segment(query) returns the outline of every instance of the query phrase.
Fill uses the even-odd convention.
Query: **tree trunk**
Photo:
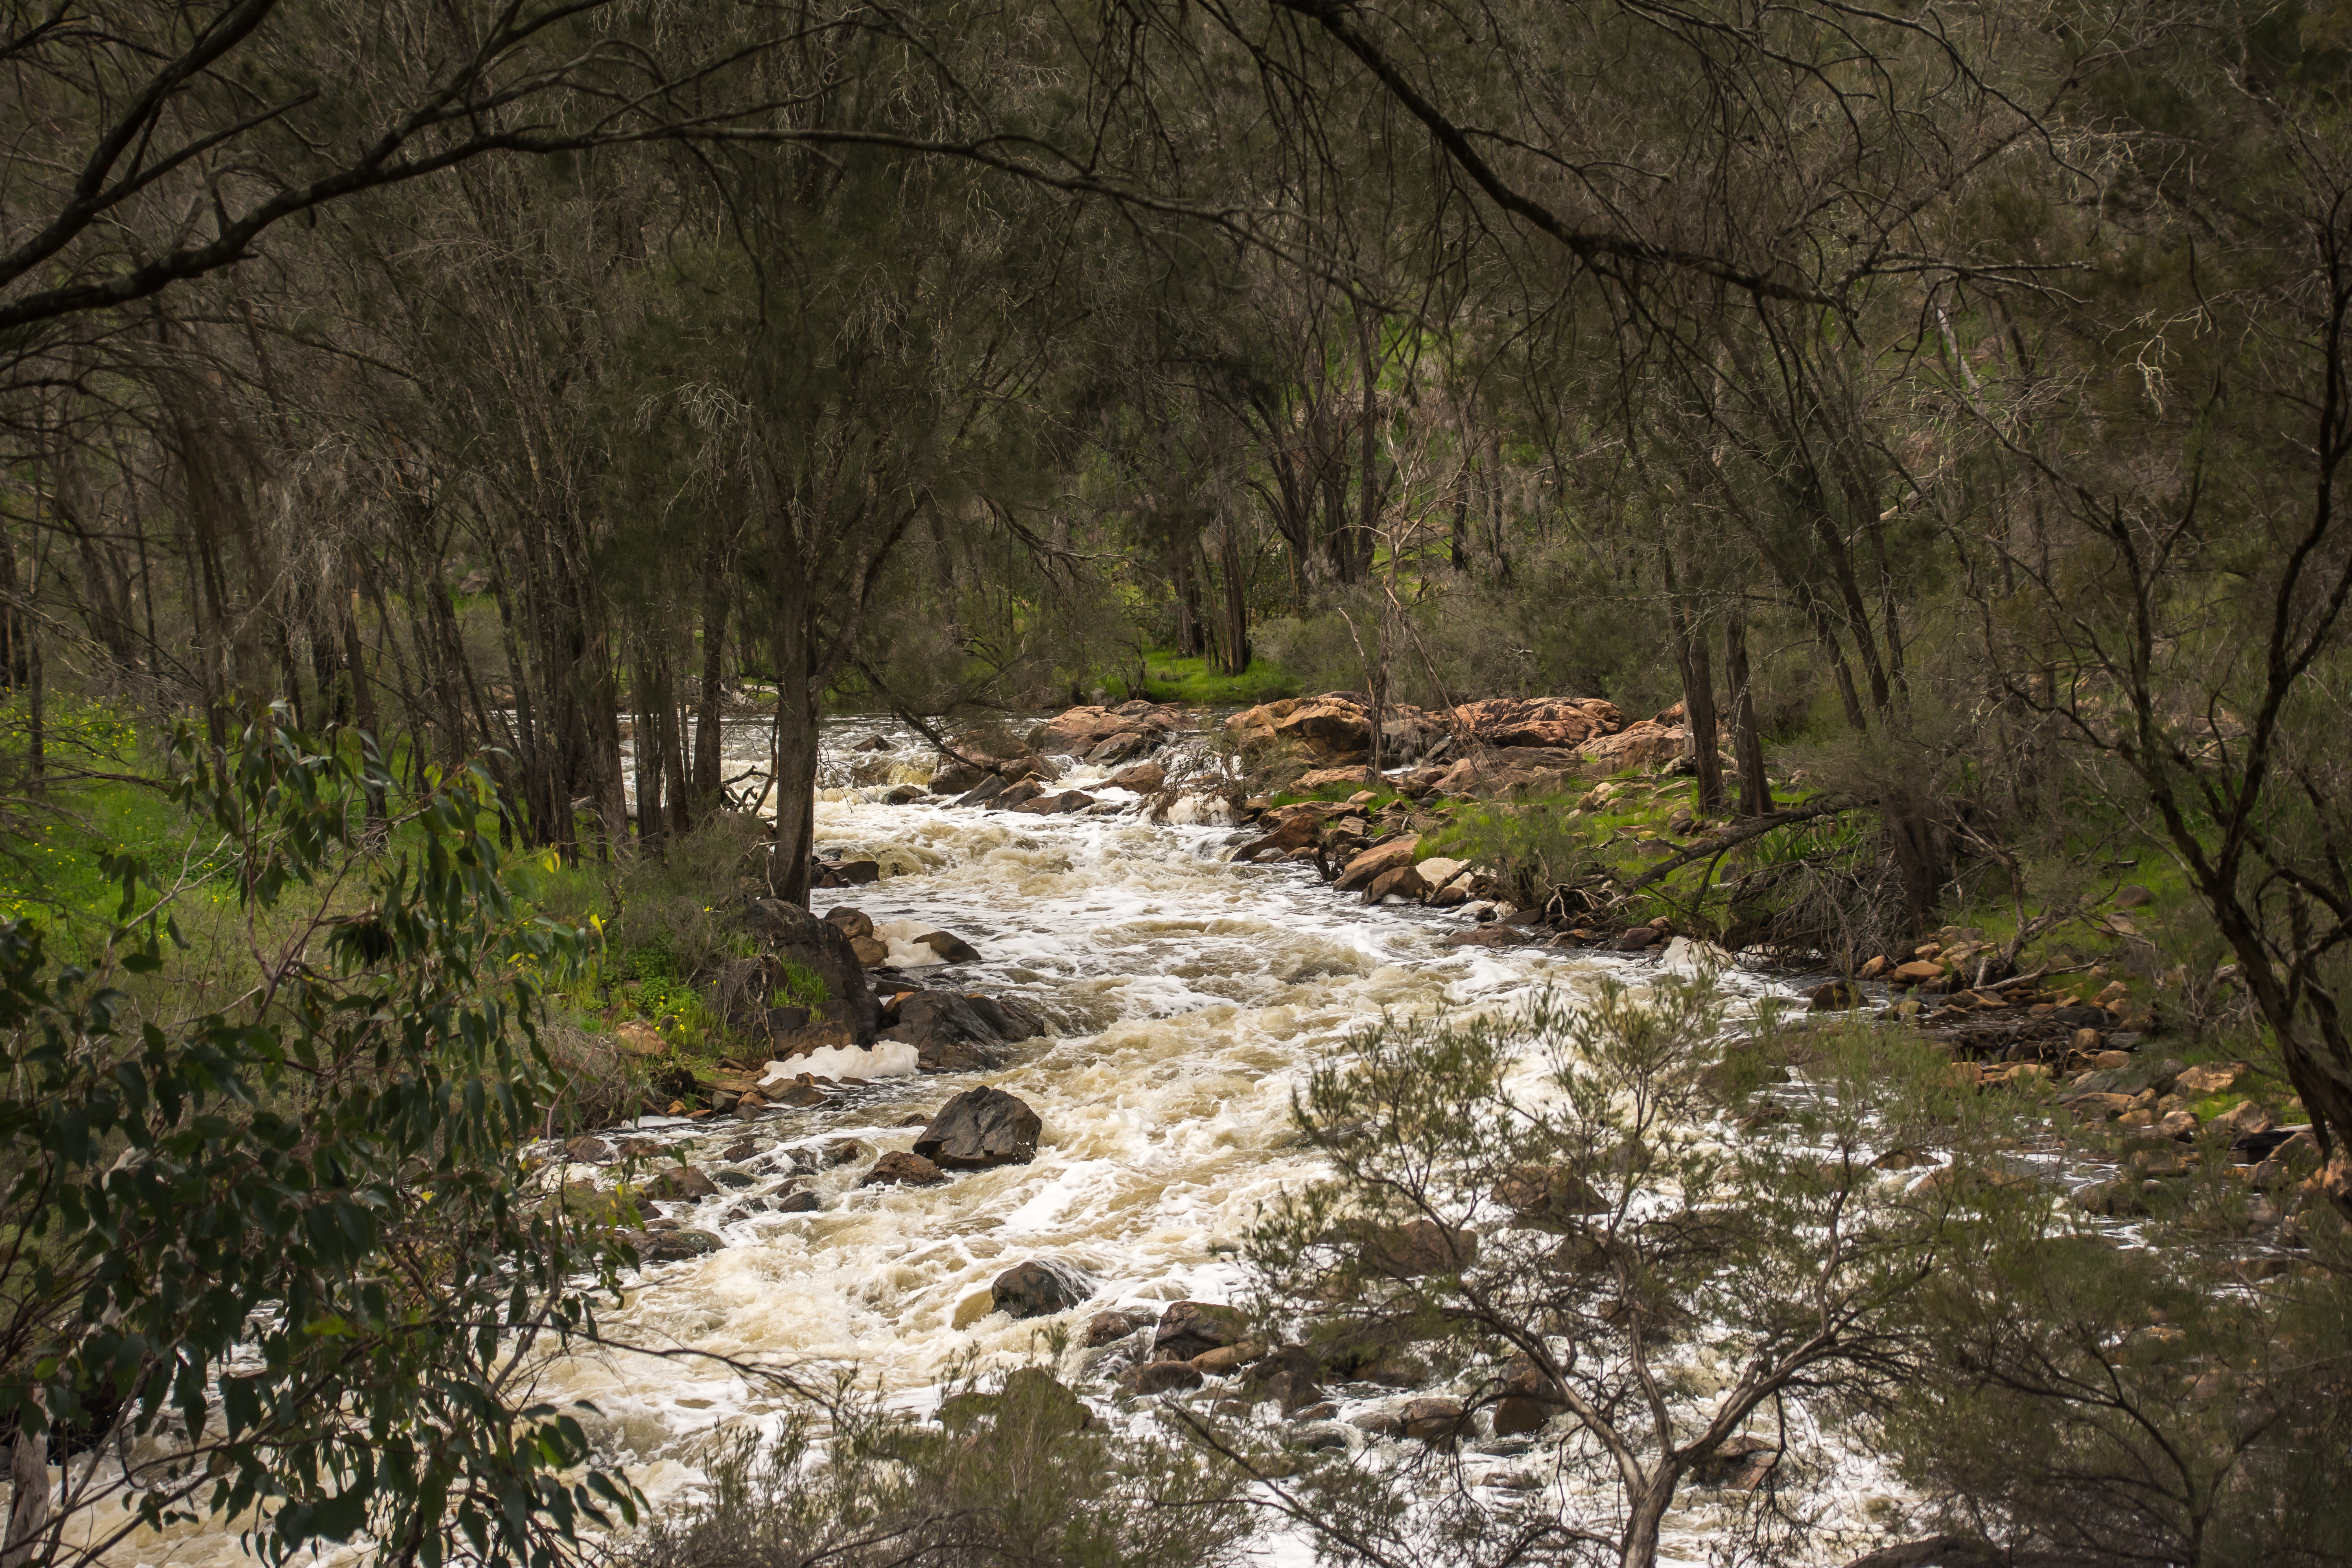
[[[682,837],[691,830],[695,820],[694,782],[686,766],[686,703],[676,679],[667,680],[663,713],[664,769],[670,782],[667,803],[669,828],[673,836]]]
[[[1193,537],[1188,523],[1171,522],[1166,545],[1166,555],[1177,616],[1176,647],[1181,654],[1198,657],[1207,652],[1200,591],[1193,563]]]
[[[1223,598],[1222,674],[1235,678],[1246,672],[1252,655],[1248,636],[1247,570],[1237,529],[1229,515],[1221,522],[1220,545]]]
[[[1772,809],[1761,741],[1757,723],[1746,637],[1745,609],[1735,598],[1727,615],[1724,636],[1727,680],[1730,687],[1733,746],[1740,778],[1739,816],[1761,816]]]
[[[1680,1476],[1679,1470],[1664,1462],[1642,1489],[1631,1492],[1627,1500],[1627,1513],[1621,1551],[1621,1568],[1654,1568],[1658,1555],[1663,1517],[1671,1505]]]
[[[1691,734],[1697,775],[1697,812],[1703,816],[1719,815],[1723,808],[1723,784],[1719,751],[1719,730],[1709,653],[1705,635],[1696,630],[1687,600],[1678,590],[1671,549],[1661,552],[1675,654],[1683,689],[1686,727]]]
[[[342,608],[341,624],[344,663],[352,706],[360,729],[374,747],[379,761],[389,758],[390,747],[382,731],[364,661],[364,649],[358,625],[359,590],[354,586]],[[387,811],[383,789],[370,785],[366,791],[369,844],[381,847],[387,831]]]
[[[788,579],[779,589],[774,637],[774,663],[778,691],[772,764],[776,803],[766,880],[772,897],[804,906],[809,902],[814,838],[814,821],[820,740],[818,707],[822,692],[814,687],[814,606],[809,603],[810,586],[801,579]]]
[[[1851,728],[1859,732],[1867,731],[1868,723],[1843,649],[1832,621],[1819,601],[1809,599],[1805,609],[1817,642],[1831,665],[1843,710]]]
[[[47,1436],[20,1430],[12,1446],[10,1474],[12,1500],[5,1537],[0,1537],[0,1568],[20,1568],[37,1554],[49,1521],[52,1491],[47,1475]]]
[[[1360,429],[1360,519],[1356,549],[1360,552],[1358,572],[1367,575],[1373,565],[1381,500],[1377,466],[1379,348],[1377,325],[1360,306],[1356,312],[1361,360],[1363,405]]]
[[[707,818],[722,805],[722,764],[724,657],[730,605],[724,556],[718,542],[713,542],[706,561],[701,683],[697,710],[692,773],[692,813],[697,819]]]
[[[17,607],[18,586],[13,537],[0,530],[0,689],[13,689],[29,681],[31,618]]]

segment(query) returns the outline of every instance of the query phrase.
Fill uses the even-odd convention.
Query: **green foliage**
[[[1182,656],[1167,649],[1150,649],[1142,655],[1143,678],[1139,685],[1131,685],[1127,678],[1116,677],[1107,682],[1115,700],[1133,695],[1156,702],[1204,706],[1251,706],[1297,694],[1300,685],[1276,660],[1255,658],[1243,674],[1234,677],[1217,673],[1205,656]]]
[[[817,1563],[953,1565],[992,1563],[1027,1568],[1200,1568],[1239,1561],[1250,1531],[1249,1510],[1232,1471],[1150,1429],[1111,1434],[1042,1368],[1015,1370],[994,1393],[966,1383],[943,1402],[938,1425],[920,1425],[845,1396],[835,1402],[824,1443],[807,1419],[789,1419],[772,1439],[743,1431],[719,1436],[707,1460],[709,1490],[631,1547],[623,1560],[628,1568],[694,1568],[719,1562],[751,1568],[813,1568]]]
[[[188,1018],[144,1012],[113,980],[172,973],[183,889],[131,856],[109,860],[121,894],[112,933],[93,968],[58,964],[26,921],[0,921],[0,1144],[9,1173],[0,1224],[26,1243],[0,1255],[0,1416],[33,1432],[69,1430],[137,1456],[127,1473],[93,1474],[32,1554],[34,1563],[85,1561],[111,1543],[80,1546],[90,1515],[118,1501],[141,1524],[245,1515],[255,1551],[274,1563],[312,1542],[365,1534],[429,1565],[458,1558],[553,1563],[582,1526],[634,1518],[630,1489],[595,1468],[577,1419],[532,1397],[516,1335],[555,1344],[593,1325],[586,1281],[611,1283],[626,1255],[600,1233],[526,1208],[518,1149],[546,1120],[551,1066],[535,1034],[539,974],[578,955],[580,932],[520,914],[504,889],[489,780],[476,769],[441,778],[397,823],[397,854],[367,831],[364,800],[391,784],[357,731],[320,744],[270,710],[245,724],[222,755],[185,726],[173,732],[180,805],[217,831],[241,908],[296,922],[300,939],[259,952],[259,983],[229,1009]]]
[[[1539,906],[1556,886],[1582,881],[1601,864],[1576,812],[1559,797],[1519,802],[1472,802],[1458,807],[1445,826],[1423,837],[1418,858],[1439,856],[1463,859],[1489,868],[1520,902]]]
[[[1546,1453],[1566,1470],[1564,1490],[1524,1500],[1508,1529],[1336,1467],[1302,1483],[1334,1530],[1381,1542],[1393,1561],[1509,1562],[1533,1533],[1612,1543],[1632,1564],[1654,1560],[1656,1521],[1706,1456],[1779,1407],[1825,1421],[1879,1396],[1904,1362],[1895,1310],[1934,1270],[1943,1237],[1968,1195],[1948,1185],[1916,1193],[1873,1168],[1887,1149],[1975,1139],[1981,1115],[1942,1086],[1940,1061],[1894,1041],[1843,1033],[1769,1039],[1741,1048],[1807,1064],[1807,1089],[1737,1138],[1724,1130],[1724,1000],[1709,980],[1664,976],[1643,997],[1607,981],[1572,1005],[1549,995],[1513,1017],[1395,1021],[1356,1037],[1315,1072],[1296,1110],[1300,1131],[1329,1160],[1329,1176],[1276,1203],[1247,1242],[1274,1333],[1296,1325],[1333,1361],[1434,1363],[1475,1403],[1538,1398],[1577,1434]],[[1787,1455],[1788,1488],[1805,1472]]]
[[[802,964],[786,961],[781,964],[774,984],[773,994],[781,1005],[818,1008],[832,999],[829,987],[822,975]]]
[[[2189,1177],[2159,1182],[2137,1238],[2067,1207],[2023,1206],[1971,1231],[1918,1303],[1917,1342],[1935,1354],[1891,1408],[1885,1433],[1904,1475],[1940,1525],[2092,1565],[2173,1561],[2217,1566],[2342,1564],[2352,1536],[2352,1247],[2334,1210],[2276,1194],[2294,1213],[2283,1225],[2234,1179]]]

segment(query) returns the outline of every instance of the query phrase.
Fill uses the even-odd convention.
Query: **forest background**
[[[1717,750],[1748,759],[1738,807],[1765,811],[1762,756],[1869,806],[1915,927],[1961,900],[2063,910],[2148,841],[2176,865],[2207,933],[2175,984],[2193,1005],[2223,971],[2271,1031],[2322,1127],[2352,1126],[2352,1046],[2336,1000],[2352,887],[2344,854],[2347,342],[2352,278],[2345,5],[1861,7],[1238,5],[370,7],[350,16],[248,4],[11,10],[0,413],[7,450],[0,591],[7,839],[25,854],[69,786],[122,768],[83,744],[187,712],[222,750],[234,702],[274,698],[309,726],[360,725],[410,784],[484,755],[517,845],[593,860],[663,842],[731,803],[718,722],[730,708],[771,718],[778,892],[806,896],[817,720],[829,703],[968,716],[1139,692],[1232,698],[1353,686],[1383,701],[1557,693],[1689,711],[1703,814],[1726,803]]]
[[[91,898],[41,868],[166,786],[222,802],[270,770],[239,737],[248,704],[277,700],[310,730],[374,736],[351,787],[425,802],[478,765],[501,847],[591,865],[658,849],[733,806],[717,724],[730,710],[770,721],[776,893],[807,897],[818,721],[834,705],[975,721],[1106,695],[1235,699],[1342,687],[1424,705],[1513,693],[1604,696],[1631,712],[1685,704],[1703,810],[1770,811],[1765,773],[1855,804],[1916,932],[1956,906],[2007,901],[2020,929],[2100,904],[2126,864],[2184,912],[2150,981],[2186,1016],[2253,1030],[2312,1116],[2336,1203],[2352,1207],[2352,1037],[2340,1002],[2352,924],[2344,467],[2352,451],[2352,5],[1736,5],[1125,0],[1102,5],[184,3],[0,8],[0,824],[29,915]]]

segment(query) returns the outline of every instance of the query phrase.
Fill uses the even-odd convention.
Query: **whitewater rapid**
[[[853,720],[831,727],[815,833],[820,854],[880,862],[878,884],[812,894],[818,913],[846,905],[881,923],[908,919],[950,931],[980,951],[980,960],[925,973],[921,983],[1021,999],[1046,1017],[1051,1033],[997,1070],[877,1080],[831,1107],[772,1114],[750,1128],[762,1143],[814,1148],[854,1138],[866,1156],[817,1177],[821,1212],[729,1219],[737,1192],[668,1212],[727,1243],[711,1256],[653,1268],[601,1325],[613,1338],[824,1375],[845,1371],[902,1409],[928,1410],[956,1379],[1047,1359],[1045,1336],[1058,1323],[1077,1341],[1094,1312],[1245,1295],[1238,1248],[1261,1205],[1318,1173],[1291,1123],[1292,1095],[1317,1062],[1382,1016],[1513,1007],[1549,987],[1570,998],[1612,973],[1638,984],[1657,963],[1539,949],[1447,947],[1467,917],[1335,895],[1307,865],[1234,865],[1227,857],[1249,835],[1196,800],[1171,814],[1211,820],[1156,823],[1142,815],[1036,816],[878,798],[891,784],[927,775],[929,749],[889,726]],[[609,1352],[569,1357],[548,1370],[545,1393],[595,1405],[591,1432],[658,1508],[697,1483],[697,1457],[714,1429],[782,1409],[789,1397],[713,1360]],[[1018,1095],[1044,1121],[1034,1163],[957,1174],[942,1187],[854,1186],[874,1152],[909,1148],[924,1119],[953,1094],[985,1083]],[[991,1281],[1031,1258],[1060,1264],[1093,1282],[1090,1300],[1055,1319],[1016,1321],[990,1310]],[[731,1121],[716,1133],[675,1125],[648,1129],[713,1152],[746,1130]],[[1108,770],[1078,765],[1057,782],[1118,802],[1133,798],[1103,787]],[[1055,1370],[1079,1382],[1086,1354],[1071,1347]],[[1772,988],[1758,976],[1729,977],[1750,998]],[[878,731],[896,743],[880,755],[855,749]]]
[[[1447,947],[1466,917],[1409,906],[1367,907],[1324,886],[1310,866],[1230,864],[1231,849],[1248,837],[1213,802],[1188,801],[1164,824],[1140,815],[1038,816],[878,799],[890,784],[928,776],[929,751],[911,735],[867,720],[830,725],[815,833],[820,853],[881,863],[879,883],[812,895],[819,914],[839,906],[949,930],[978,950],[979,960],[924,973],[921,984],[1017,998],[1044,1015],[1051,1030],[997,1070],[877,1079],[820,1108],[770,1112],[756,1121],[648,1119],[639,1129],[716,1172],[722,1149],[750,1135],[761,1148],[750,1167],[856,1140],[861,1156],[817,1173],[821,1211],[730,1217],[744,1192],[662,1208],[725,1242],[715,1254],[647,1268],[598,1321],[604,1338],[640,1348],[572,1351],[540,1368],[540,1397],[595,1406],[584,1421],[604,1461],[622,1467],[657,1510],[691,1493],[710,1436],[737,1422],[773,1420],[791,1395],[726,1362],[783,1367],[817,1384],[845,1374],[900,1409],[927,1410],[956,1379],[1048,1359],[1045,1338],[1057,1322],[1072,1332],[1056,1369],[1107,1407],[1107,1391],[1084,1384],[1083,1328],[1096,1311],[1244,1297],[1239,1247],[1261,1204],[1318,1173],[1290,1123],[1292,1096],[1318,1060],[1382,1016],[1513,1007],[1548,986],[1571,999],[1612,973],[1638,984],[1659,962],[1547,950]],[[984,1084],[1012,1091],[1037,1110],[1044,1126],[1034,1163],[958,1173],[940,1187],[856,1187],[876,1153],[909,1148],[924,1119],[955,1093]],[[1090,1300],[1057,1319],[1014,1321],[989,1308],[992,1279],[1033,1258],[1073,1268],[1094,1284]],[[240,1560],[235,1536],[201,1529],[142,1542],[135,1561],[213,1566]],[[1076,766],[1059,783],[1118,801],[1102,769]],[[730,727],[730,762],[758,762],[761,726]],[[1676,1521],[1696,1561],[1705,1510]],[[1729,982],[1750,999],[1773,987],[1737,973]],[[878,732],[897,743],[879,756],[856,749]]]

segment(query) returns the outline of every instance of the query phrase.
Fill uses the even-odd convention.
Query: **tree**
[[[533,1396],[531,1371],[547,1351],[593,1331],[592,1298],[631,1257],[601,1226],[527,1203],[520,1150],[551,1118],[551,1064],[535,1035],[539,974],[580,950],[581,933],[520,914],[501,884],[494,796],[480,769],[459,769],[397,816],[387,846],[366,833],[369,796],[394,789],[366,737],[349,729],[325,747],[287,724],[283,709],[255,713],[224,758],[184,725],[175,736],[181,802],[220,835],[207,869],[234,892],[254,970],[249,988],[226,1009],[181,1016],[169,984],[184,900],[201,884],[120,858],[121,915],[96,969],[58,963],[27,922],[0,923],[0,1140],[9,1174],[0,1206],[0,1416],[13,1431],[19,1487],[4,1545],[10,1567],[100,1561],[137,1527],[263,1510],[251,1529],[266,1560],[364,1531],[395,1562],[557,1561],[580,1526],[635,1517],[630,1489],[595,1468],[576,1416]],[[63,1466],[62,1489],[49,1491],[47,1463]]]
[[[1724,1093],[1776,1068],[1761,1046],[1724,1052],[1722,1001],[1710,982],[1664,976],[1645,1002],[1608,982],[1574,1009],[1548,998],[1511,1019],[1394,1023],[1360,1035],[1317,1071],[1296,1109],[1299,1128],[1332,1163],[1329,1178],[1284,1197],[1249,1242],[1275,1328],[1296,1324],[1327,1363],[1354,1369],[1411,1357],[1453,1366],[1468,1395],[1465,1429],[1482,1405],[1549,1429],[1564,1488],[1498,1512],[1459,1497],[1423,1511],[1384,1479],[1360,1491],[1345,1468],[1293,1485],[1286,1505],[1370,1562],[1402,1563],[1432,1549],[1462,1562],[1609,1560],[1643,1568],[1657,1560],[1660,1523],[1681,1487],[1734,1457],[1771,1468],[1785,1458],[1789,1415],[1824,1412],[1881,1386],[1908,1364],[1895,1309],[1934,1273],[1949,1192],[1915,1195],[1880,1176],[1874,1160],[1951,1112],[1923,1059],[1885,1060],[1859,1040],[1806,1045],[1816,1096],[1765,1136],[1718,1139],[1710,1129]],[[1703,1343],[1719,1374],[1694,1383],[1680,1370]]]
[[[2331,1158],[2323,1179],[2335,1204],[2352,1215],[2352,1026],[2344,1016],[2352,924],[2343,674],[2352,658],[2352,522],[2346,518],[2347,464],[2352,464],[2352,144],[2331,88],[2342,48],[2249,21],[2236,36],[2277,87],[2254,101],[2204,74],[2204,43],[2161,31],[2145,39],[2146,70],[2117,70],[2095,110],[2117,111],[2126,135],[2155,90],[2179,97],[2184,136],[2231,155],[2173,172],[2164,201],[2120,219],[2095,199],[2058,207],[2086,244],[2140,244],[2163,264],[2118,272],[2084,299],[2014,302],[1988,317],[2001,360],[1954,379],[1948,397],[2020,478],[1998,490],[1966,561],[1983,658],[2004,702],[2056,726],[2098,764],[2096,789],[2175,858],[2229,950],[2232,981],[2249,995]],[[2172,301],[2194,301],[2158,340],[2141,341],[2142,372],[2129,379],[2072,382],[2084,329],[2167,316]],[[2230,221],[2210,237],[2186,214],[2205,198],[2223,201]]]
[[[2221,1176],[2146,1183],[2173,1191],[2147,1195],[2127,1173],[2118,1187],[2132,1207],[2155,1209],[2130,1239],[2075,1207],[2031,1199],[1988,1207],[1956,1241],[1951,1264],[1916,1300],[1916,1331],[1924,1363],[1894,1397],[1883,1437],[1943,1536],[1931,1560],[1958,1564],[2044,1561],[2087,1568],[2148,1563],[2329,1564],[2346,1562],[2352,1514],[2340,1480],[2352,1447],[2345,1400],[2352,1377],[2352,1290],[2343,1222],[2320,1205],[2279,1222],[2273,1203]],[[2299,1208],[2284,1184],[2274,1197]]]

